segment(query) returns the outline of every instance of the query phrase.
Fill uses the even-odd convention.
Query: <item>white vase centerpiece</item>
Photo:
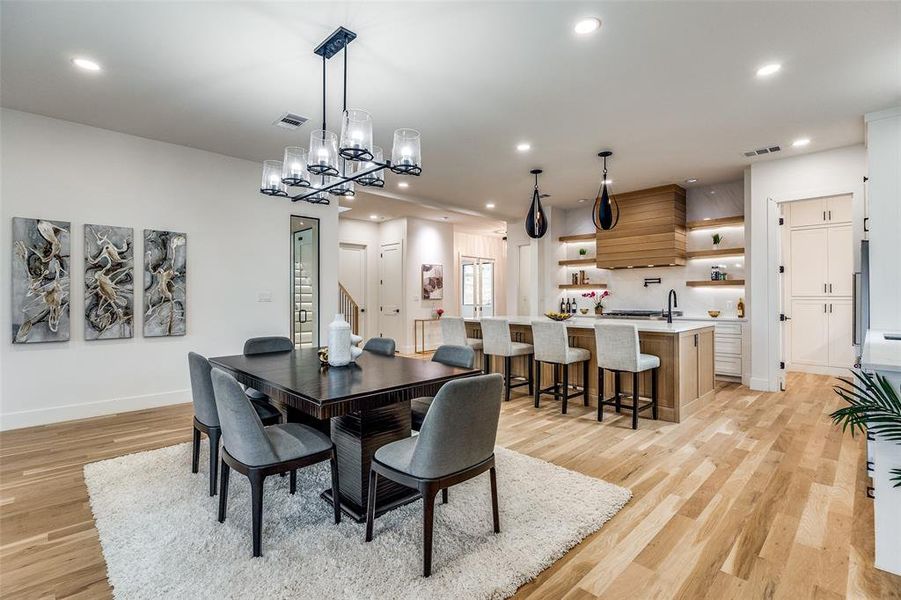
[[[339,313],[335,315],[335,319],[330,323],[329,328],[328,361],[330,366],[337,367],[345,366],[349,364],[362,354],[362,350],[354,345],[363,339],[352,334],[350,324],[345,320],[344,315]]]

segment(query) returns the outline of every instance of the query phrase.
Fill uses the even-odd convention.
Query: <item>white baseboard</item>
[[[188,389],[160,393],[104,400],[86,403],[58,406],[0,414],[0,430],[9,430],[100,416],[145,409],[168,405],[191,402],[191,393]]]
[[[815,365],[809,365],[794,363],[787,363],[786,367],[786,371],[795,372],[799,372],[822,375],[833,376],[837,377],[850,375],[849,369],[845,368]]]

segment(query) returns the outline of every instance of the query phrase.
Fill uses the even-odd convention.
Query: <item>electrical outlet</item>
[[[268,291],[262,291],[257,293],[257,302],[272,302],[272,293]]]

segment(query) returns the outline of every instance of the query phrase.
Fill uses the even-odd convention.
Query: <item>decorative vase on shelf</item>
[[[337,367],[345,366],[349,364],[362,354],[362,350],[353,345],[363,339],[351,333],[351,326],[345,319],[343,314],[336,314],[334,319],[329,326],[328,362],[330,366]]]

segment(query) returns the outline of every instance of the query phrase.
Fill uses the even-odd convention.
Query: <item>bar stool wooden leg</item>
[[[633,398],[632,419],[632,429],[634,430],[638,428],[638,422],[639,390],[639,373],[635,371],[632,375],[632,394]]]
[[[654,420],[658,420],[658,376],[659,368],[654,368],[652,371],[652,415]]]
[[[490,373],[490,358],[488,354],[483,352],[483,372],[486,374]]]
[[[528,365],[528,391],[530,395],[533,393],[534,383],[533,375],[534,377],[533,362],[531,356],[526,356],[526,360]]]
[[[614,371],[615,403],[615,409],[617,413],[621,412],[621,371]]]
[[[541,389],[541,363],[536,359],[534,367],[535,376],[534,393],[534,407],[539,408]]]
[[[504,371],[505,393],[505,401],[510,401],[510,392],[511,370],[511,357],[505,355],[504,360]]]
[[[568,365],[562,365],[563,375],[563,383],[562,406],[562,414],[567,414],[567,397],[569,394],[569,372]]]
[[[589,361],[583,361],[583,403],[586,407],[590,405],[589,400]]]
[[[601,366],[598,369],[598,398],[597,419],[599,422],[603,420],[604,394],[604,370]]]

